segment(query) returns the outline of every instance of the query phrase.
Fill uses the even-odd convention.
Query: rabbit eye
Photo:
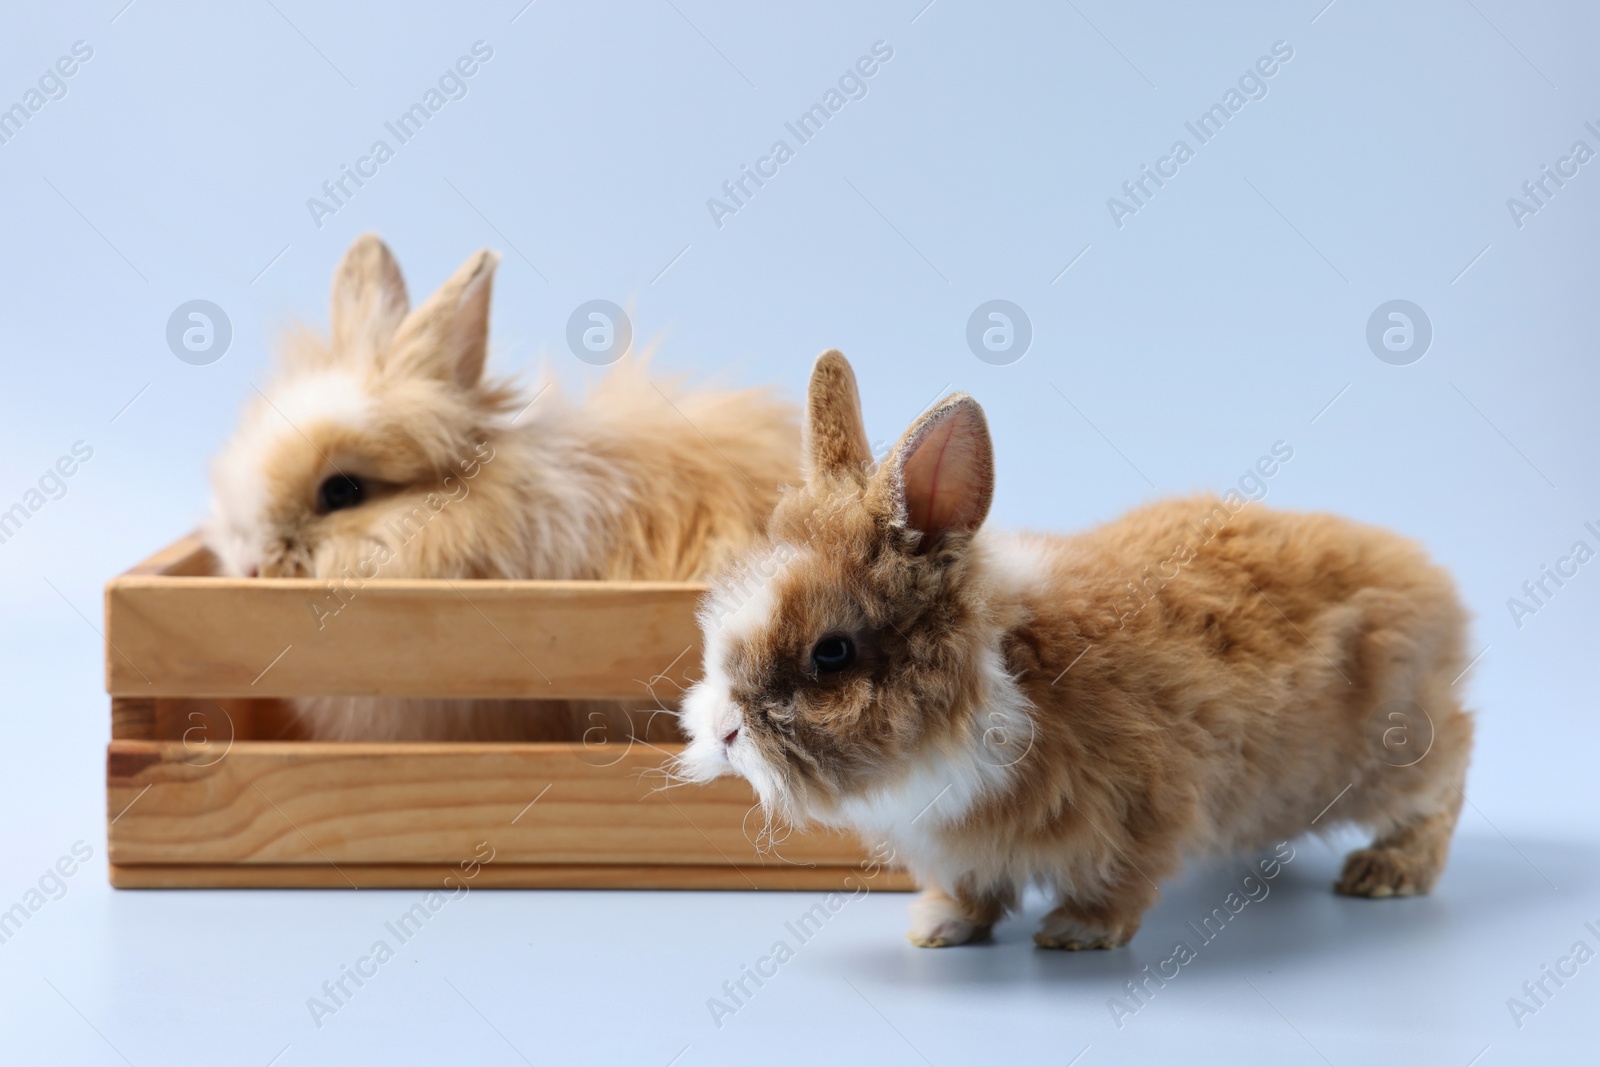
[[[837,673],[846,670],[854,663],[856,656],[856,649],[852,639],[837,635],[830,635],[817,642],[812,653],[812,658],[816,671],[821,674]]]
[[[361,479],[341,474],[336,474],[327,478],[318,489],[317,498],[318,512],[324,514],[357,506],[365,500],[366,488]]]

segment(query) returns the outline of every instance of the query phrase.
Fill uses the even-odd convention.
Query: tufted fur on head
[[[369,234],[354,241],[334,275],[329,337],[298,329],[282,345],[278,379],[257,394],[213,466],[213,506],[202,533],[226,574],[338,579],[384,577],[693,580],[742,551],[763,525],[782,484],[796,479],[799,431],[794,409],[766,391],[693,388],[649,374],[648,357],[623,359],[581,401],[568,400],[552,379],[531,390],[485,377],[491,289],[498,257],[488,249],[475,253],[420,306],[411,308],[400,270],[384,242]],[[569,735],[555,717],[530,713],[526,705],[356,698],[302,702],[312,736],[357,739],[565,738]]]
[[[716,581],[702,611],[706,665],[681,714],[689,740],[677,771],[697,781],[735,772],[752,782],[771,817],[854,828],[873,847],[886,842],[929,889],[914,910],[913,941],[933,946],[981,937],[1031,883],[1048,886],[1061,901],[1037,936],[1046,947],[1110,947],[1131,938],[1161,879],[1187,855],[1260,847],[1295,836],[1322,818],[1377,830],[1375,846],[1350,855],[1340,891],[1373,896],[1428,891],[1444,865],[1472,732],[1450,685],[1464,666],[1464,615],[1448,577],[1401,537],[1331,517],[1278,512],[1228,499],[1197,497],[1153,504],[1077,537],[1004,536],[982,528],[996,485],[990,433],[976,401],[956,393],[918,418],[879,467],[871,467],[852,371],[833,351],[818,359],[807,404],[805,482],[783,494],[762,544]],[[1386,713],[1398,703],[1427,710],[1427,756],[1403,767],[1384,748]]]

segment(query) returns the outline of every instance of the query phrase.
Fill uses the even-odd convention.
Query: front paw
[[[908,940],[917,947],[928,948],[950,947],[984,939],[990,934],[990,927],[982,926],[961,918],[952,918],[928,928],[914,926],[907,934]]]
[[[959,945],[986,938],[991,930],[990,925],[977,922],[967,917],[956,902],[939,890],[930,890],[923,893],[912,905],[912,928],[906,935],[913,945],[925,948],[939,948]]]
[[[1126,944],[1137,930],[1137,926],[1103,926],[1085,921],[1079,917],[1064,913],[1058,909],[1046,916],[1034,937],[1035,944],[1041,948],[1078,951],[1116,948]]]

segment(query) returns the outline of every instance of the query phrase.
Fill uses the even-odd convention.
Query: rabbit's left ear
[[[947,534],[975,532],[987,516],[994,493],[993,447],[982,408],[966,393],[953,394],[917,420],[902,437],[874,480],[873,497],[889,511],[891,520],[921,534],[917,551],[928,552]]]
[[[871,452],[865,431],[860,399],[853,370],[844,356],[836,350],[829,350],[816,359],[809,385],[804,427],[803,459],[808,480],[849,475],[864,476],[871,462]]]
[[[500,256],[484,248],[470,257],[427,301],[406,316],[396,333],[387,366],[403,373],[438,379],[467,390],[476,386],[481,378],[486,358],[492,278]]]
[[[357,238],[348,249],[334,275],[331,296],[331,321],[333,346],[341,356],[358,364],[370,363],[388,346],[409,309],[406,287],[398,265],[388,247],[374,234],[368,233]]]

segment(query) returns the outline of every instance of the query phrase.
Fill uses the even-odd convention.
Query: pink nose
[[[731,746],[736,739],[739,733],[739,727],[735,725],[722,739],[724,746]]]
[[[259,566],[251,566],[247,572],[247,576],[251,578],[255,578],[259,577]]]

